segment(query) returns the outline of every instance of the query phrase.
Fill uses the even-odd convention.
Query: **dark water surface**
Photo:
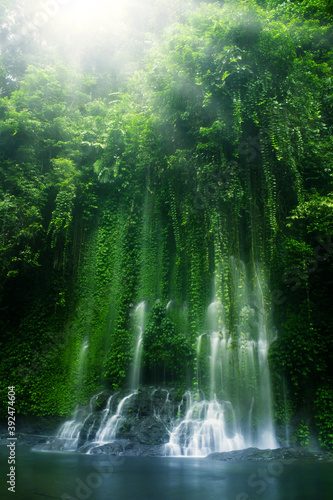
[[[23,446],[16,448],[16,493],[7,492],[6,475],[9,471],[7,460],[8,453],[5,446],[1,446],[1,475],[0,498],[18,500],[45,500],[50,499],[73,500],[265,500],[333,500],[333,464],[321,463],[302,463],[296,460],[289,464],[278,462],[223,462],[197,458],[166,458],[102,457],[87,455],[35,452]]]

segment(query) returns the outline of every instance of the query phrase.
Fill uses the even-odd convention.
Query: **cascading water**
[[[84,376],[85,372],[87,356],[89,345],[87,340],[85,339],[82,343],[82,344],[79,355],[77,365],[77,390],[79,394],[82,389]]]
[[[95,406],[97,399],[101,393],[98,393],[91,398],[88,408],[77,409],[74,414],[73,419],[64,423],[59,430],[56,436],[56,440],[61,443],[61,448],[69,451],[73,451],[77,449],[78,444],[81,431],[85,423],[93,414]],[[89,438],[89,431],[88,436]]]
[[[159,450],[154,450],[154,454],[163,455],[163,447],[168,434],[167,429],[175,417],[177,405],[176,391],[171,389],[148,387],[125,394],[117,392],[107,397],[104,391],[92,397],[88,405],[77,409],[72,419],[64,423],[55,437],[51,437],[46,443],[38,444],[35,449],[41,451],[61,451],[91,454],[118,453],[126,450],[139,455],[143,453],[147,454],[156,444]]]
[[[263,289],[264,283],[259,266],[255,266],[252,281],[247,275],[244,264],[240,262],[237,267],[235,260],[231,259],[230,265],[232,272],[234,289],[238,291],[233,308],[235,318],[232,331],[228,330],[222,300],[216,294],[207,311],[207,331],[199,336],[197,342],[197,386],[200,390],[202,383],[202,371],[207,373],[205,389],[210,395],[209,401],[201,397],[200,392],[187,396],[185,415],[183,419],[177,418],[170,433],[170,440],[165,449],[167,456],[204,456],[213,452],[228,451],[253,446],[260,448],[278,448],[274,433],[272,417],[270,379],[268,361],[269,334],[268,327],[268,316],[265,306]],[[205,342],[205,352],[209,353],[206,359],[202,359],[201,350]]]
[[[112,412],[112,402],[117,393],[115,393],[109,397],[107,401],[106,408],[102,411],[103,414],[100,425],[100,429],[103,428],[108,418]]]
[[[201,343],[203,334],[201,334],[200,336],[199,334],[197,341],[196,360],[196,373],[197,385],[200,386],[200,379],[201,381],[200,374],[200,355]]]
[[[114,414],[112,414],[112,404],[115,394],[108,398],[106,407],[103,411],[103,415],[99,426],[93,441],[88,447],[87,452],[89,453],[91,449],[97,446],[114,441],[121,425],[124,420],[123,411],[126,401],[130,399],[133,395],[137,394],[137,389],[139,385],[141,368],[142,348],[143,333],[145,320],[145,302],[143,301],[135,308],[134,315],[134,328],[137,332],[135,343],[135,349],[133,365],[131,376],[131,386],[133,390],[130,394],[121,399]],[[72,439],[72,446],[77,446],[80,433],[85,423],[90,416],[90,413],[83,421],[80,415],[76,416],[73,420],[64,424],[65,433],[69,434],[72,433],[74,437]]]
[[[286,382],[284,378],[283,381],[283,399],[284,407],[285,427],[285,444],[286,446],[290,446],[290,430],[289,423],[288,408],[287,397]]]
[[[77,448],[77,444],[79,439],[80,432],[84,424],[84,420],[82,417],[82,412],[79,411],[75,412],[73,420],[67,421],[63,424],[59,431],[56,438],[63,442],[63,448],[67,450],[74,450]]]
[[[197,337],[196,348],[196,392],[187,391],[178,407],[177,416],[174,394],[171,401],[168,389],[153,389],[149,399],[139,401],[139,388],[146,311],[144,301],[138,304],[133,313],[134,343],[134,357],[130,380],[131,392],[121,397],[116,393],[103,402],[103,397],[97,406],[107,404],[101,412],[94,412],[98,395],[92,398],[88,408],[77,410],[73,418],[62,426],[56,437],[55,449],[78,450],[89,454],[97,452],[97,448],[124,438],[123,424],[132,426],[129,435],[142,437],[141,417],[148,419],[145,437],[152,425],[165,432],[169,431],[169,442],[163,447],[166,456],[205,456],[209,453],[241,449],[252,446],[260,448],[277,448],[272,420],[270,380],[268,361],[268,350],[272,328],[265,302],[265,283],[259,266],[247,270],[244,264],[231,259],[230,263],[233,303],[223,302],[223,294],[216,289],[211,303],[207,308],[205,328]],[[81,382],[88,345],[84,340],[80,353],[78,365]],[[175,314],[170,301],[167,308],[168,313]]]
[[[115,440],[120,427],[126,417],[124,415],[126,407],[126,402],[133,396],[137,394],[137,390],[119,400],[117,404],[115,414],[113,408],[118,393],[111,395],[108,399],[105,407],[100,413],[96,409],[96,403],[102,392],[95,395],[91,398],[88,406],[77,408],[72,419],[64,423],[59,430],[55,438],[38,448],[49,451],[58,450],[71,451],[75,451],[79,448],[87,454],[91,453],[92,449],[105,444],[110,443]]]
[[[135,310],[134,315],[134,327],[137,331],[136,341],[135,346],[135,351],[132,371],[131,380],[131,387],[136,390],[139,386],[141,369],[143,333],[145,320],[145,301],[139,303]]]
[[[259,311],[258,331],[259,331],[257,348],[258,352],[259,367],[258,398],[259,404],[263,414],[263,421],[257,437],[257,445],[260,449],[265,447],[272,448],[277,447],[274,430],[272,415],[271,387],[268,360],[268,351],[269,345],[266,319],[266,309],[265,307],[260,276],[260,270],[257,268],[256,281],[256,301],[259,307]]]
[[[193,394],[189,391],[188,396],[187,410],[185,417],[174,429],[170,436],[170,442],[165,446],[166,455],[173,456],[191,456],[196,457],[205,456],[213,451],[229,451],[237,449],[241,449],[245,447],[245,442],[238,429],[234,411],[230,402],[219,402],[215,399],[208,401],[204,400],[200,401],[193,401]]]
[[[110,416],[106,421],[102,421],[98,431],[97,430],[96,436],[94,441],[99,444],[112,442],[116,437],[117,432],[122,423],[124,419],[122,412],[126,401],[130,399],[137,392],[133,392],[122,399],[119,403],[115,414]]]

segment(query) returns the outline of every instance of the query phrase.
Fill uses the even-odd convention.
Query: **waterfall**
[[[200,386],[200,358],[201,342],[203,334],[202,334],[198,336],[197,343],[197,349],[196,356],[197,354],[196,363],[196,370],[197,386]]]
[[[89,346],[88,341],[84,338],[80,351],[77,364],[77,391],[79,395],[82,389],[85,371],[86,365],[86,359],[88,351]]]
[[[106,406],[102,413],[103,414],[100,425],[100,428],[103,428],[111,412],[111,407],[113,398],[119,393],[115,393],[108,398]]]
[[[259,378],[257,386],[260,410],[263,416],[263,422],[257,432],[257,446],[260,448],[276,448],[278,445],[275,437],[272,414],[271,386],[268,359],[269,337],[267,329],[267,313],[264,301],[264,297],[262,287],[263,280],[261,274],[260,268],[256,268],[256,303],[259,308],[258,329],[258,349],[259,371]]]
[[[170,435],[170,441],[165,447],[166,456],[183,456],[202,457],[214,451],[229,451],[237,449],[241,449],[245,447],[245,442],[238,429],[235,414],[230,402],[219,402],[215,399],[208,401],[204,400],[194,402],[190,397],[190,403],[184,419],[174,428]]]
[[[217,288],[218,280],[210,303],[207,308],[203,326],[196,339],[196,378],[195,391],[186,391],[180,403],[168,389],[153,389],[149,397],[139,390],[143,339],[146,317],[146,302],[140,302],[133,311],[134,356],[131,374],[131,392],[114,394],[104,401],[104,409],[94,412],[98,395],[92,398],[88,407],[77,409],[73,418],[63,424],[56,437],[62,449],[73,451],[79,449],[86,453],[95,453],[94,449],[117,440],[123,435],[122,426],[130,426],[129,437],[141,435],[141,418],[148,419],[142,428],[153,425],[165,434],[163,440],[169,432],[169,442],[163,446],[166,456],[190,456],[203,457],[210,453],[236,450],[249,447],[268,448],[277,448],[272,419],[272,408],[268,354],[269,345],[274,337],[274,330],[267,303],[267,290],[263,274],[258,265],[248,268],[241,262],[230,259],[232,294],[230,303]],[[79,373],[83,372],[88,344],[84,341],[79,358]],[[171,301],[166,309],[171,309]]]
[[[82,417],[82,412],[77,411],[74,415],[73,420],[67,421],[63,424],[58,433],[57,438],[62,441],[63,441],[63,445],[64,449],[70,450],[74,450],[77,448],[80,432],[84,424],[84,421]]]
[[[173,413],[173,404],[171,400],[170,399],[170,393],[171,392],[166,389],[154,389],[152,392],[150,399],[151,399],[151,413],[155,419],[159,421],[163,421],[166,418],[170,420],[172,419]],[[164,401],[162,407],[161,407],[157,409],[155,404],[154,403],[154,399],[155,395],[159,390],[166,393],[166,396]]]
[[[287,397],[286,382],[284,377],[283,380],[283,399],[284,409],[285,429],[285,444],[288,448],[290,445],[290,430],[289,423],[288,406]]]
[[[145,319],[145,302],[143,301],[135,308],[134,317],[134,328],[137,331],[136,336],[134,357],[131,378],[131,387],[136,390],[139,387],[141,370],[142,350],[143,346],[142,344],[143,338],[143,334]]]
[[[116,439],[119,429],[126,418],[124,414],[126,411],[126,402],[133,396],[137,394],[137,390],[124,397],[118,402],[115,413],[112,407],[118,393],[111,395],[106,402],[106,406],[100,413],[96,409],[96,402],[98,398],[102,393],[98,393],[91,398],[88,406],[77,408],[72,419],[64,423],[59,430],[53,442],[46,443],[45,448],[41,447],[40,449],[47,449],[48,451],[57,450],[75,451],[79,448],[89,455],[92,449],[104,444],[111,443]]]
[[[96,402],[101,393],[98,393],[91,398],[88,407],[80,408],[82,409],[77,408],[74,414],[73,419],[65,422],[60,428],[56,436],[56,440],[60,442],[62,448],[69,451],[73,451],[77,449],[78,444],[81,430],[87,421],[93,414]],[[88,432],[88,438],[90,433],[91,427]]]
[[[187,398],[185,416],[174,421],[170,434],[170,439],[165,448],[166,454],[172,456],[204,456],[212,452],[228,451],[253,446],[260,448],[278,448],[275,436],[272,415],[271,387],[268,360],[268,348],[273,336],[271,332],[272,328],[264,297],[265,282],[259,266],[255,266],[250,278],[243,263],[231,258],[230,264],[235,293],[233,307],[234,321],[230,332],[227,327],[227,314],[223,305],[223,297],[219,297],[215,290],[214,299],[207,309],[206,332],[200,334],[197,339],[197,358],[196,362],[197,388],[205,391],[209,396],[209,400],[202,397],[200,392]],[[207,354],[206,361],[200,358],[204,341]],[[206,385],[201,387],[204,368],[206,372]]]
[[[119,403],[115,414],[111,416],[103,422],[103,420],[96,434],[95,441],[97,444],[112,442],[116,437],[117,432],[121,425],[124,420],[122,413],[124,406],[127,400],[131,398],[131,397],[138,392],[135,391],[128,395],[123,398]]]

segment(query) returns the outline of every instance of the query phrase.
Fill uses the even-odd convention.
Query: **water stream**
[[[86,367],[87,357],[89,346],[88,340],[84,339],[80,350],[78,359],[77,364],[77,390],[78,398],[82,392],[83,386]]]
[[[145,416],[162,423],[171,436],[164,448],[167,456],[203,457],[213,452],[231,451],[249,447],[268,448],[277,448],[272,417],[272,406],[268,354],[269,342],[275,337],[265,298],[266,285],[260,267],[255,265],[250,274],[242,262],[231,259],[230,265],[235,293],[233,307],[233,323],[227,320],[231,305],[224,305],[223,298],[215,286],[213,300],[207,308],[204,331],[199,333],[196,343],[196,382],[194,391],[186,391],[176,413],[174,401],[169,400],[169,392],[165,389],[165,401],[161,407],[161,396],[157,406],[153,406],[156,389],[152,389],[150,414]],[[92,398],[88,407],[75,410],[74,417],[63,425],[57,435],[58,441],[63,441],[63,449],[74,450],[86,439],[85,452],[90,453],[93,448],[115,441],[119,436],[119,430],[129,416],[127,412],[131,398],[138,396],[140,381],[143,346],[143,335],[146,318],[146,305],[143,300],[136,306],[133,316],[133,331],[134,353],[130,382],[131,392],[119,398],[116,394],[109,397],[103,410],[97,415],[94,410],[98,395]],[[85,355],[88,346],[85,342],[81,348],[79,373],[82,380]]]
[[[226,316],[221,297],[215,291],[214,299],[207,309],[207,331],[199,335],[197,341],[197,359],[196,363],[197,389],[202,389],[202,373],[204,363],[209,374],[209,386],[204,387],[210,399],[206,399],[200,392],[190,394],[186,401],[186,409],[184,417],[178,418],[170,432],[170,440],[166,447],[166,454],[170,456],[205,456],[210,453],[235,450],[247,447],[270,448],[278,448],[273,425],[270,378],[268,362],[268,351],[269,343],[273,336],[269,330],[270,319],[266,309],[263,289],[265,283],[259,267],[255,267],[253,275],[250,279],[243,263],[236,264],[234,259],[231,263],[235,290],[239,291],[233,305],[237,318],[231,332],[227,327]],[[205,360],[201,353],[204,344],[208,355]]]
[[[230,451],[245,448],[245,442],[239,431],[233,408],[230,402],[219,402],[215,399],[208,401],[204,400],[200,401],[193,401],[193,393],[188,393],[189,397],[188,406],[185,417],[174,429],[171,433],[169,442],[165,447],[166,456],[173,456],[200,457],[205,456],[214,451]]]
[[[139,387],[141,370],[141,366],[143,343],[143,334],[145,323],[145,301],[139,303],[135,310],[134,315],[134,329],[136,329],[136,334],[135,349],[134,358],[131,377],[131,388],[136,389]]]
[[[119,428],[124,420],[123,411],[124,406],[127,400],[129,400],[137,392],[133,392],[125,397],[119,402],[115,415],[111,415],[104,421],[102,421],[98,431],[97,430],[96,436],[94,441],[99,444],[108,443],[114,441],[116,437]]]
[[[56,436],[56,440],[61,443],[61,448],[70,451],[75,451],[77,448],[81,431],[85,424],[88,419],[94,415],[95,404],[101,392],[92,397],[89,403],[88,407],[83,407],[81,408],[77,407],[73,417],[74,418],[70,420],[65,422],[60,428]],[[87,434],[87,439],[89,439],[90,429]]]

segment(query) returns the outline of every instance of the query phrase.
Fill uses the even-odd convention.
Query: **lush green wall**
[[[223,295],[228,328],[233,331],[238,290],[232,276],[230,256],[249,265],[261,265],[271,291],[265,294],[266,305],[272,312],[279,335],[270,350],[277,425],[282,429],[290,417],[299,440],[306,442],[308,429],[319,431],[322,444],[332,446],[332,316],[330,310],[333,253],[330,243],[333,227],[332,204],[332,64],[330,11],[310,2],[289,6],[270,1],[265,9],[253,3],[228,2],[224,7],[206,4],[166,30],[146,56],[144,67],[119,87],[101,77],[59,65],[33,64],[22,73],[19,85],[0,100],[1,188],[0,216],[1,296],[1,378],[5,385],[16,386],[18,412],[68,415],[76,404],[104,387],[117,388],[127,383],[134,352],[133,309],[145,299],[147,308],[144,355],[144,382],[177,384],[181,388],[192,386],[195,373],[195,343],[204,326],[205,310],[212,299],[214,278]],[[171,299],[170,313],[166,315],[165,306]]]

